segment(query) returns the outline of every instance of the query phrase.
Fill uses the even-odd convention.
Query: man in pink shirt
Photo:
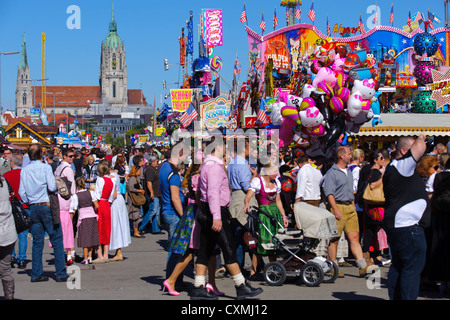
[[[206,291],[206,276],[209,260],[212,255],[215,248],[218,245],[222,251],[226,266],[236,287],[237,299],[243,299],[247,297],[253,297],[263,292],[262,288],[253,288],[247,284],[237,261],[235,245],[233,234],[230,224],[231,217],[228,208],[231,192],[227,174],[223,163],[224,147],[222,136],[219,137],[212,137],[210,142],[207,143],[206,153],[207,155],[201,169],[199,187],[201,193],[200,202],[201,200],[200,209],[197,219],[201,226],[200,237],[200,246],[197,254],[196,269],[196,274],[194,280],[194,286],[191,293],[191,300],[214,300],[219,298],[214,293]],[[210,145],[214,145],[214,148],[209,155],[208,150]]]

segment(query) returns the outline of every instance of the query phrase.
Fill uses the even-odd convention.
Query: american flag
[[[257,120],[255,121],[262,123],[266,123],[268,121],[268,117],[266,113],[265,107],[265,103],[264,99],[261,99],[261,102],[259,110],[258,109]]]
[[[433,13],[432,13],[428,11],[428,25],[432,30],[434,29],[433,24],[434,17]]]
[[[412,28],[412,24],[411,13],[409,10],[409,16],[408,17],[407,24],[410,28],[411,30]]]
[[[327,36],[330,37],[331,35],[331,30],[328,18],[328,14],[327,17]]]
[[[184,128],[187,128],[198,116],[198,114],[193,104],[190,104],[189,108],[184,112],[180,118],[180,120]]]
[[[389,23],[393,23],[394,21],[394,12],[393,3],[392,6],[391,10]]]
[[[264,33],[266,25],[265,26],[265,22],[263,14],[262,15],[262,19],[259,26],[262,30],[263,34]]]
[[[273,20],[273,28],[275,31],[276,26],[279,24],[278,21],[276,13],[276,6],[275,8]]]
[[[240,21],[241,23],[245,23],[247,20],[246,10],[245,3],[244,4],[243,10],[241,14]]]
[[[378,13],[377,8],[376,6],[375,13],[373,23],[376,25],[378,22]]]
[[[289,16],[290,18],[289,12],[289,8],[286,7],[286,24],[288,27],[289,23]]]
[[[312,5],[309,11],[308,16],[310,19],[310,20],[314,22],[315,20],[314,2],[313,0]]]
[[[365,31],[364,23],[363,25],[361,14],[360,16],[359,25],[359,29],[362,35],[363,34],[367,31]]]
[[[301,8],[299,5],[296,7],[295,14],[295,18],[299,20],[301,19]]]
[[[240,63],[237,57],[236,58],[234,66],[234,74],[236,75],[241,73],[241,68]]]

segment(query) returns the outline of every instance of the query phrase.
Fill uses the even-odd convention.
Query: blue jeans
[[[178,224],[180,220],[180,218],[176,212],[172,210],[163,210],[162,214],[164,218],[164,220],[167,225],[169,234],[168,237],[169,242],[168,245],[169,246]],[[175,267],[181,256],[181,255],[169,251],[166,263],[166,278],[168,278],[172,273]],[[183,280],[183,275],[181,274],[177,279],[176,283],[176,287],[178,287],[182,284]]]
[[[388,277],[388,291],[390,300],[416,300],[419,294],[421,273],[425,265],[426,257],[426,249],[427,247],[424,229],[417,225],[408,227],[396,228],[392,229],[388,228],[385,229],[387,235],[391,253],[392,264],[389,270]]]
[[[164,218],[164,220],[167,225],[169,234],[168,237],[169,241],[170,241],[173,235],[180,220],[180,218],[177,213],[173,210],[163,210],[162,214]]]
[[[62,278],[67,277],[65,262],[62,232],[60,224],[54,226],[51,210],[49,206],[41,205],[43,206],[31,206],[31,216],[32,224],[30,229],[33,237],[32,254],[32,267],[31,278],[35,279],[43,275],[43,270],[42,257],[44,245],[44,237],[46,231],[49,236],[54,252],[54,258],[56,273],[56,278]]]
[[[153,201],[152,202],[151,198],[147,198],[147,200],[149,204],[148,208],[148,212],[144,215],[143,219],[139,228],[141,230],[143,230],[147,224],[151,221],[152,221],[152,233],[158,233],[161,231],[159,227],[159,218],[161,206],[160,205],[160,200],[158,197],[154,197]]]

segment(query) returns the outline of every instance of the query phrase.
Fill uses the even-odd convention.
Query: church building
[[[142,89],[128,89],[128,82],[125,44],[118,34],[113,5],[111,20],[109,24],[109,33],[101,45],[101,50],[99,78],[99,86],[46,86],[46,112],[49,123],[53,121],[55,114],[68,113],[68,115],[81,117],[87,114],[96,115],[91,112],[103,105],[102,114],[107,107],[117,115],[123,112],[131,112],[147,105]],[[42,88],[39,81],[31,81],[30,70],[27,60],[26,41],[24,35],[23,39],[18,70],[15,96],[16,112],[16,117],[23,117],[36,116],[42,101]],[[97,106],[97,108],[90,107]]]

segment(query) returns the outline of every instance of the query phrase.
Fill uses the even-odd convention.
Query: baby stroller
[[[265,265],[263,273],[265,282],[271,286],[281,286],[288,277],[293,277],[298,278],[297,283],[312,287],[318,286],[322,283],[331,283],[335,281],[338,276],[338,266],[334,261],[317,256],[313,251],[318,245],[321,239],[329,239],[337,237],[337,229],[335,217],[331,213],[324,209],[313,206],[303,202],[299,202],[294,205],[294,213],[297,229],[287,229],[279,223],[277,219],[260,209],[255,207],[249,211],[249,215],[258,223],[262,225],[272,236],[272,242],[267,244],[261,244],[265,250],[272,250],[276,252],[277,260],[269,263]],[[258,217],[258,213],[266,215],[278,230],[277,234],[272,234],[267,226],[264,225]]]

